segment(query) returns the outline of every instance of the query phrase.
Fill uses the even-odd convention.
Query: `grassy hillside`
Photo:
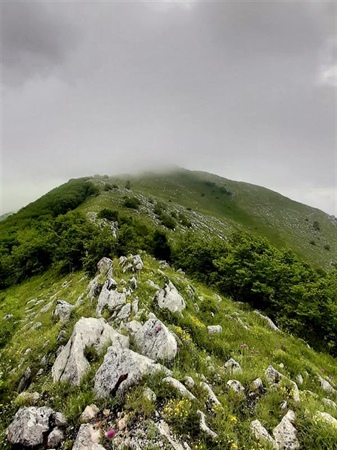
[[[197,381],[205,377],[220,401],[220,405],[209,409],[206,392],[196,386],[191,390],[197,399],[187,404],[189,411],[180,415],[171,405],[184,409],[184,399],[171,388],[167,389],[160,376],[148,378],[132,389],[124,400],[109,398],[97,401],[93,392],[94,374],[102,360],[102,355],[92,363],[92,368],[78,388],[52,382],[50,371],[60,345],[65,343],[71,335],[73,327],[80,317],[95,317],[96,302],[86,297],[89,278],[82,272],[59,278],[52,271],[1,293],[0,324],[2,331],[0,368],[1,378],[1,448],[8,448],[5,437],[5,430],[19,407],[32,405],[32,397],[19,395],[18,386],[29,366],[31,373],[26,391],[40,393],[37,406],[46,405],[64,413],[68,420],[65,438],[61,448],[70,450],[80,424],[80,415],[86,406],[95,402],[101,410],[108,408],[111,412],[108,423],[104,427],[116,427],[117,413],[123,411],[128,414],[129,429],[136,423],[148,423],[158,420],[158,415],[166,420],[177,439],[187,441],[192,449],[269,449],[268,445],[254,439],[250,430],[250,422],[257,418],[270,433],[289,409],[295,411],[297,435],[302,449],[337,449],[337,434],[333,427],[315,419],[318,410],[336,417],[336,410],[322,399],[329,398],[336,401],[336,396],[323,390],[318,379],[319,375],[333,384],[337,376],[337,365],[332,357],[316,353],[300,340],[281,332],[272,331],[267,323],[246,306],[218,296],[215,292],[198,283],[192,282],[183,274],[168,268],[159,269],[159,262],[143,253],[144,268],[138,279],[138,286],[127,302],[139,297],[139,308],[143,310],[140,321],[144,322],[148,313],[153,312],[179,339],[179,353],[173,363],[168,365],[176,379],[183,381],[186,375]],[[153,299],[156,289],[148,280],[162,287],[169,278],[186,300],[187,307],[182,316],[158,309]],[[74,309],[69,322],[63,323],[52,316],[57,300],[61,298],[74,306],[81,295],[84,302]],[[192,414],[198,409],[206,413],[208,425],[219,437],[213,442],[199,430],[196,417]],[[276,389],[269,386],[265,373],[270,364],[287,377]],[[124,273],[117,260],[114,260],[114,278],[122,290],[124,278],[128,286],[132,273]],[[224,370],[224,362],[233,357],[242,367],[242,372],[232,374]],[[150,387],[158,396],[154,402],[139,402],[144,386]],[[246,388],[243,393],[236,394],[229,389],[226,382],[234,377]],[[299,389],[300,401],[294,401],[290,380],[300,380]],[[258,396],[251,382],[260,376],[265,389]],[[208,325],[221,325],[222,333],[210,336],[206,331]],[[279,407],[287,401],[286,411]],[[14,315],[10,320],[4,318],[9,314]],[[116,444],[116,448],[125,448]]]
[[[103,207],[114,207],[122,202],[123,195],[137,196],[142,201],[140,211],[151,216],[152,209],[150,201],[161,201],[167,206],[169,213],[182,211],[193,224],[196,229],[207,234],[211,232],[225,236],[228,231],[243,229],[266,238],[278,248],[288,247],[313,265],[326,269],[337,263],[337,219],[319,210],[291,200],[268,189],[245,183],[228,180],[208,173],[179,170],[166,174],[147,174],[136,177],[126,176],[122,178],[101,177],[93,180],[104,189],[100,196],[85,205],[88,212]],[[131,189],[125,189],[126,180],[130,180]]]

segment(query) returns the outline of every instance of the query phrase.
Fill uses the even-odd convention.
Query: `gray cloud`
[[[214,3],[194,2],[70,3],[36,3],[5,5],[2,21],[8,26],[3,40],[5,68],[10,69],[20,83],[5,86],[3,102],[3,172],[4,210],[12,209],[13,197],[9,195],[11,185],[22,186],[22,192],[37,192],[68,178],[102,172],[109,174],[162,165],[175,164],[193,169],[212,171],[226,177],[263,185],[324,209],[337,215],[334,193],[336,189],[336,99],[330,72],[334,64],[336,5],[331,3],[277,2]],[[16,206],[33,199],[21,197]]]

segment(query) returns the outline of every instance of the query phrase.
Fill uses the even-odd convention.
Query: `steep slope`
[[[27,416],[42,409],[21,409],[13,423],[15,413],[20,408],[44,408],[44,414],[61,413],[66,417],[55,427],[51,421],[39,435],[31,431],[28,439],[36,439],[38,449],[55,443],[55,434],[62,433],[62,438],[55,445],[64,449],[79,448],[79,439],[86,446],[91,440],[102,443],[100,449],[156,448],[173,449],[267,449],[271,448],[324,450],[337,448],[336,413],[337,392],[333,383],[337,376],[337,365],[332,357],[314,352],[303,342],[278,330],[268,321],[241,303],[236,303],[191,280],[181,271],[177,271],[143,253],[139,256],[103,261],[99,266],[100,272],[92,283],[82,271],[61,278],[51,271],[1,293],[0,324],[2,332],[0,365],[1,413],[1,448],[10,448],[5,436],[5,429],[12,423],[7,436],[22,448],[22,429],[29,426]],[[60,373],[67,374],[62,383],[55,380],[55,365],[70,362],[71,356],[64,360],[62,356],[71,342],[75,343],[73,332],[86,322],[80,317],[89,318],[92,325],[102,311],[101,323],[130,339],[125,349],[115,344],[107,350],[108,343],[100,347],[96,346],[92,327],[82,331],[87,344],[76,348],[76,365],[82,352],[87,365],[79,383],[75,382],[73,369],[62,369]],[[162,365],[162,370],[136,377],[137,370],[128,359],[127,369],[123,369],[122,358],[143,358],[148,355]],[[168,374],[181,383],[175,388],[167,378]],[[84,409],[94,403],[98,406],[87,410],[87,417],[80,417]],[[173,305],[180,305],[182,313],[169,311]],[[108,394],[100,395],[102,386],[110,386]],[[264,438],[260,425],[265,428]]]
[[[289,247],[300,256],[315,266],[326,269],[337,263],[337,219],[319,210],[291,200],[271,190],[250,184],[228,180],[215,175],[202,172],[193,172],[183,169],[161,174],[145,174],[141,176],[126,176],[122,178],[97,177],[91,181],[106,189],[102,194],[105,198],[93,199],[87,206],[87,211],[94,210],[99,206],[115,207],[115,202],[122,203],[123,195],[137,196],[141,202],[140,211],[151,215],[153,208],[149,202],[163,202],[167,207],[169,213],[183,212],[193,224],[194,228],[207,234],[211,232],[225,236],[230,230],[243,229],[268,239],[271,243],[279,248]],[[130,181],[131,189],[125,189],[126,180]],[[117,190],[111,186],[118,186]]]

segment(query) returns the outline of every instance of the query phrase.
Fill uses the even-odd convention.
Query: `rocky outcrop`
[[[72,384],[77,385],[79,384],[83,376],[91,365],[85,356],[85,349],[92,346],[99,354],[105,346],[112,342],[117,346],[124,348],[128,347],[129,341],[127,337],[123,336],[117,332],[102,319],[88,318],[81,318],[75,325],[72,335],[68,342],[56,359],[52,369],[52,374],[54,382],[61,381],[68,381]]]
[[[318,374],[318,378],[321,386],[323,390],[324,390],[329,393],[336,394],[337,394],[337,392],[335,388],[333,388],[331,384],[326,380],[319,375]]]
[[[107,277],[108,278],[112,278],[113,275],[112,270],[113,262],[110,258],[104,257],[97,263],[97,268],[99,272],[99,274]]]
[[[139,254],[135,255],[130,254],[128,257],[122,256],[120,257],[119,262],[121,266],[123,269],[123,273],[128,272],[126,271],[138,272],[143,269],[144,265],[141,257]]]
[[[177,353],[177,344],[173,335],[163,323],[157,319],[149,319],[134,336],[134,341],[135,347],[141,354],[146,356],[155,360],[170,360],[174,359]]]
[[[315,415],[314,419],[317,421],[325,422],[326,423],[337,429],[337,419],[334,418],[334,417],[327,413],[318,411]]]
[[[205,382],[200,382],[200,386],[207,392],[208,402],[208,403],[217,405],[221,405],[220,401],[219,401],[209,384]]]
[[[54,412],[51,408],[45,407],[38,408],[33,406],[34,407],[20,408],[15,415],[13,422],[10,425],[7,430],[7,440],[13,445],[17,445],[23,447],[34,447],[42,444],[44,440],[44,436],[50,431],[50,418]]]
[[[163,370],[167,375],[171,375],[171,372],[163,366],[155,363],[152,359],[129,350],[120,346],[110,346],[105,356],[103,363],[98,370],[95,376],[95,384],[94,388],[97,398],[119,395],[123,395],[128,388],[138,383],[142,379],[145,374],[152,374]]]
[[[232,390],[237,393],[243,392],[245,389],[241,383],[237,380],[228,380],[226,384],[227,384],[228,388]]]
[[[207,436],[214,440],[218,439],[218,435],[209,428],[206,423],[206,416],[202,411],[198,410],[197,413],[200,417],[200,430],[204,432]]]
[[[170,280],[160,291],[155,294],[154,301],[158,303],[159,308],[164,309],[169,309],[173,313],[177,313],[175,312],[181,313],[186,308],[186,304],[183,298]]]

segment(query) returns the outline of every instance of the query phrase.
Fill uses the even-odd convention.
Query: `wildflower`
[[[111,429],[107,431],[106,436],[108,439],[112,439],[115,435],[116,433],[114,429]]]
[[[243,349],[248,347],[248,345],[244,343],[245,344],[241,344],[240,347],[243,348]]]
[[[233,415],[231,415],[230,417],[229,415],[229,420],[232,422],[236,423],[237,421],[237,417]]]
[[[157,328],[157,332],[161,331],[162,329],[163,328],[159,325]]]
[[[238,448],[237,444],[236,443],[232,443],[231,448],[231,450],[237,450]]]
[[[177,352],[180,352],[180,347],[177,347]]]

